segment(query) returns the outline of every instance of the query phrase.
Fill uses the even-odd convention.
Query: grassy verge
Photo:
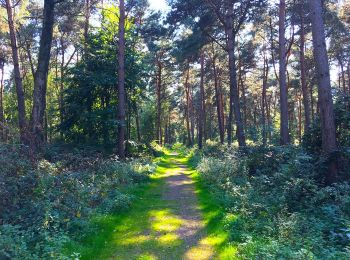
[[[165,155],[161,158],[158,158],[159,162],[156,172],[152,175],[149,183],[140,185],[129,189],[127,193],[134,196],[134,201],[131,209],[123,212],[102,216],[97,216],[93,217],[91,224],[95,226],[96,233],[89,235],[81,241],[75,243],[71,243],[68,248],[69,255],[79,255],[81,259],[107,259],[111,258],[122,259],[180,259],[184,252],[185,248],[182,241],[178,238],[175,232],[181,224],[182,220],[178,218],[174,212],[174,206],[171,201],[167,201],[162,198],[163,191],[165,187],[164,173],[179,169],[171,163],[172,155]]]

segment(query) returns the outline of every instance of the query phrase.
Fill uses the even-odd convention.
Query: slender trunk
[[[25,144],[28,144],[27,133],[27,127],[25,103],[25,99],[22,80],[19,63],[19,56],[17,42],[16,32],[14,22],[12,6],[12,0],[6,0],[6,7],[8,19],[8,23],[11,43],[12,55],[13,62],[14,68],[14,78],[16,89],[17,99],[18,111],[18,115],[20,135],[20,141]]]
[[[316,65],[317,74],[319,91],[318,90],[321,123],[322,141],[322,145],[323,153],[328,156],[337,151],[336,132],[331,89],[330,76],[329,64],[326,46],[324,24],[322,15],[323,11],[321,0],[309,0],[311,13],[312,32],[314,49],[314,57]],[[329,170],[326,177],[327,183],[333,183],[337,178],[337,174],[338,172],[336,160],[330,158],[329,165]]]
[[[223,123],[222,107],[221,94],[218,77],[218,74],[216,64],[216,59],[214,55],[212,62],[214,77],[214,83],[215,91],[216,103],[217,113],[218,125],[219,129],[220,143],[223,144],[224,142],[224,135],[225,129]]]
[[[186,103],[186,119],[187,137],[187,142],[190,147],[192,145],[191,132],[189,110],[190,112],[190,102],[189,83],[188,85],[189,77],[189,68],[188,68],[185,81],[185,85]]]
[[[191,129],[191,135],[192,143],[194,143],[195,137],[195,115],[194,111],[193,94],[193,88],[190,84],[189,88],[190,98],[190,113]]]
[[[161,124],[162,108],[161,92],[162,88],[162,65],[160,61],[157,62],[158,66],[157,83],[157,140],[160,145],[162,145],[162,128]]]
[[[50,58],[51,47],[53,35],[54,18],[54,14],[55,0],[45,0],[44,5],[43,17],[44,16],[39,50],[37,71],[36,71],[34,79],[33,104],[32,117],[32,148],[39,151],[42,147],[45,141],[44,130],[44,119],[46,107],[46,95],[48,74]]]
[[[301,8],[300,13],[300,28],[301,26],[300,35],[300,60],[301,78],[301,82],[303,97],[304,114],[305,120],[305,124],[304,128],[305,130],[309,128],[310,124],[310,109],[308,92],[307,87],[306,77],[305,58],[305,39],[304,18],[304,8]]]
[[[280,95],[280,113],[281,111],[280,120],[280,132],[281,144],[284,145],[289,144],[288,114],[288,93],[286,81],[286,48],[285,43],[286,45],[285,32],[285,11],[286,7],[285,0],[280,0],[279,13],[279,53],[280,57],[279,62],[279,73]]]
[[[267,84],[269,68],[268,60],[265,55],[264,58],[264,65],[263,80],[262,99],[262,127],[263,145],[265,146],[267,142],[266,120],[267,101],[266,95],[267,89]]]
[[[271,102],[272,96],[270,96],[267,102],[266,110],[268,111],[266,111],[267,117],[267,125],[268,123],[267,129],[268,127],[267,133],[269,141],[271,141],[271,136],[272,138],[271,134],[272,126],[271,128],[272,123],[271,116]]]
[[[226,18],[226,24],[227,44],[227,48],[229,59],[229,65],[230,87],[230,102],[229,109],[228,132],[228,145],[232,145],[232,130],[233,114],[235,118],[237,129],[236,133],[239,145],[241,147],[246,145],[244,132],[244,128],[240,109],[240,105],[237,86],[236,70],[235,51],[235,36],[233,33],[233,4],[230,4],[229,7],[228,14]]]
[[[342,57],[339,57],[339,62],[341,70],[341,78],[342,86],[344,94],[346,93],[346,87],[345,72],[344,67],[342,59]]]
[[[139,112],[137,107],[136,106],[135,113],[136,129],[137,135],[137,139],[139,143],[141,142],[141,138],[140,125]]]
[[[200,59],[201,70],[200,79],[200,109],[199,113],[198,132],[198,145],[199,149],[202,149],[203,145],[203,133],[205,126],[205,102],[204,83],[204,55],[202,52]]]
[[[63,106],[63,100],[64,84],[63,80],[64,76],[65,55],[65,50],[63,36],[62,34],[61,41],[61,59],[60,76],[60,80],[59,99],[59,103],[60,121],[61,125],[63,122],[63,113],[64,115]]]
[[[125,5],[124,0],[120,0],[119,5],[119,12],[120,10],[119,18],[118,35],[119,33],[118,52],[118,122],[119,120],[118,129],[118,154],[120,159],[125,160],[125,129],[126,125],[125,118],[126,114],[125,107],[126,102],[125,85]]]
[[[301,143],[302,135],[302,109],[301,100],[301,96],[299,96],[298,99],[298,133],[299,143]]]

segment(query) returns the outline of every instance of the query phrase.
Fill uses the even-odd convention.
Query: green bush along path
[[[136,199],[130,210],[124,213],[101,217],[94,220],[99,227],[100,232],[91,236],[80,245],[73,245],[75,252],[80,254],[82,259],[175,259],[191,259],[195,260],[208,259],[233,259],[236,252],[235,247],[227,245],[228,234],[223,230],[222,211],[201,182],[196,171],[190,168],[187,158],[176,153],[168,153],[160,159],[156,172],[151,176],[151,182],[134,188],[132,192]]]

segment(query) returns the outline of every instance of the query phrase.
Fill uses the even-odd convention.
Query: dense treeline
[[[259,190],[255,193],[246,187],[246,196],[278,196],[286,183],[307,182],[304,186],[294,183],[293,189],[310,189],[309,200],[313,199],[329,189],[348,191],[350,132],[350,2],[333,0],[236,1],[232,0],[170,0],[167,11],[154,11],[146,0],[120,1],[80,0],[76,1],[44,0],[0,0],[0,195],[0,258],[62,257],[57,253],[69,237],[79,237],[79,219],[87,220],[91,212],[114,210],[111,204],[128,206],[131,199],[122,193],[107,193],[130,184],[145,181],[150,155],[156,155],[155,147],[179,143],[199,150],[197,155],[203,157],[198,167],[210,185],[222,195],[230,192],[221,181],[228,175],[236,185],[267,185],[262,179],[266,177],[277,188],[266,195],[267,191]],[[341,244],[328,235],[320,242],[323,246],[330,240],[334,255],[342,257],[348,242],[349,213],[345,209],[346,197],[337,207],[344,221],[336,219],[337,225],[315,230],[317,234],[343,229]],[[286,198],[272,210],[273,206],[264,202],[272,215],[283,212],[301,214],[303,218],[315,213],[331,222],[332,215],[313,212],[308,200],[301,199],[304,193],[300,191],[300,198]],[[235,172],[217,172],[213,167],[234,167]],[[305,172],[294,169],[285,170],[279,163],[291,168],[294,161]],[[321,258],[327,256],[327,252],[320,250],[314,254]],[[300,199],[303,205],[289,205],[293,199]],[[250,223],[243,223],[247,231],[256,228]],[[235,162],[220,161],[221,157],[229,157]],[[44,245],[48,241],[59,233],[58,239]],[[40,235],[40,230],[47,230],[47,236]],[[74,193],[78,194],[80,201],[72,198]],[[328,200],[324,207],[333,207]],[[21,250],[12,246],[21,243]],[[69,202],[77,208],[68,209]],[[218,180],[210,179],[218,173]],[[207,153],[214,145],[213,154]],[[67,207],[60,208],[61,200]],[[33,214],[26,215],[30,208]],[[35,226],[30,219],[36,219]],[[111,175],[104,179],[106,172]],[[244,221],[252,221],[247,216]]]

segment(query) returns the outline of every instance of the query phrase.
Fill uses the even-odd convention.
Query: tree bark
[[[19,56],[17,42],[16,32],[14,22],[12,6],[12,0],[6,0],[6,7],[8,19],[8,23],[10,36],[13,63],[14,67],[14,78],[16,89],[17,98],[18,112],[19,127],[20,135],[20,139],[21,143],[28,144],[26,112],[25,105],[25,100],[22,80],[19,63]]]
[[[286,45],[285,32],[285,15],[286,5],[285,0],[280,0],[279,11],[279,53],[280,57],[279,62],[279,73],[280,95],[280,139],[281,145],[285,145],[289,143],[288,115],[288,97],[286,79],[286,48],[285,43]]]
[[[119,5],[119,10],[120,12],[119,17],[118,36],[119,34],[118,51],[118,122],[119,120],[118,129],[118,154],[120,159],[125,160],[125,129],[126,125],[125,118],[126,114],[125,107],[126,102],[125,83],[125,5],[124,0],[120,0]]]
[[[141,142],[141,138],[140,123],[139,112],[137,106],[135,109],[135,115],[136,127],[137,139],[139,143]]]
[[[53,35],[54,18],[54,14],[55,0],[45,0],[44,5],[43,18],[43,26],[40,41],[37,70],[35,74],[34,81],[33,101],[32,118],[32,137],[32,148],[38,151],[41,149],[45,141],[44,129],[45,127],[44,123],[44,119],[46,107],[46,95],[48,74],[50,58],[51,47]]]
[[[303,97],[304,115],[305,119],[304,126],[304,130],[308,129],[310,125],[310,105],[308,92],[306,78],[305,57],[305,37],[304,18],[304,14],[303,1],[302,3],[302,7],[300,11],[300,22],[301,20],[300,27],[301,27],[300,34],[300,60],[301,78],[301,82]]]
[[[224,137],[225,129],[223,120],[224,116],[222,114],[223,111],[222,106],[221,94],[219,82],[218,78],[218,74],[216,64],[216,60],[215,55],[212,60],[213,71],[214,75],[214,83],[215,91],[216,103],[217,113],[218,125],[219,129],[220,143],[223,144],[224,142]]]
[[[202,149],[203,145],[203,134],[205,126],[205,99],[204,80],[204,55],[205,54],[201,53],[200,62],[201,67],[200,80],[200,111],[198,126],[198,148],[201,149]]]
[[[190,103],[189,82],[189,67],[187,70],[185,82],[185,86],[186,102],[186,119],[187,137],[187,143],[190,147],[192,144],[191,132],[190,121]]]
[[[267,142],[266,119],[267,103],[266,93],[267,91],[267,84],[269,69],[269,65],[268,60],[265,55],[264,60],[263,81],[262,96],[262,129],[263,145],[265,146]]]
[[[157,66],[158,64],[157,81],[156,91],[157,97],[157,141],[161,146],[162,144],[162,126],[161,124],[162,108],[161,92],[162,88],[162,65],[160,61],[158,59]]]
[[[226,17],[226,24],[227,44],[227,48],[229,59],[229,66],[230,88],[229,116],[228,125],[228,145],[232,145],[232,132],[233,114],[235,118],[237,129],[236,133],[239,145],[241,147],[246,145],[245,139],[244,128],[240,109],[240,105],[237,86],[235,51],[235,36],[233,32],[233,5],[232,3],[228,5],[228,13]]]
[[[321,124],[322,140],[322,145],[323,153],[328,156],[337,151],[336,132],[331,89],[330,76],[329,64],[326,46],[324,23],[322,15],[323,9],[321,0],[309,0],[311,13],[312,32],[314,56],[316,67],[318,82],[318,91]],[[333,183],[337,178],[337,174],[338,172],[336,160],[330,158],[329,165],[329,169],[326,178],[327,183]]]

